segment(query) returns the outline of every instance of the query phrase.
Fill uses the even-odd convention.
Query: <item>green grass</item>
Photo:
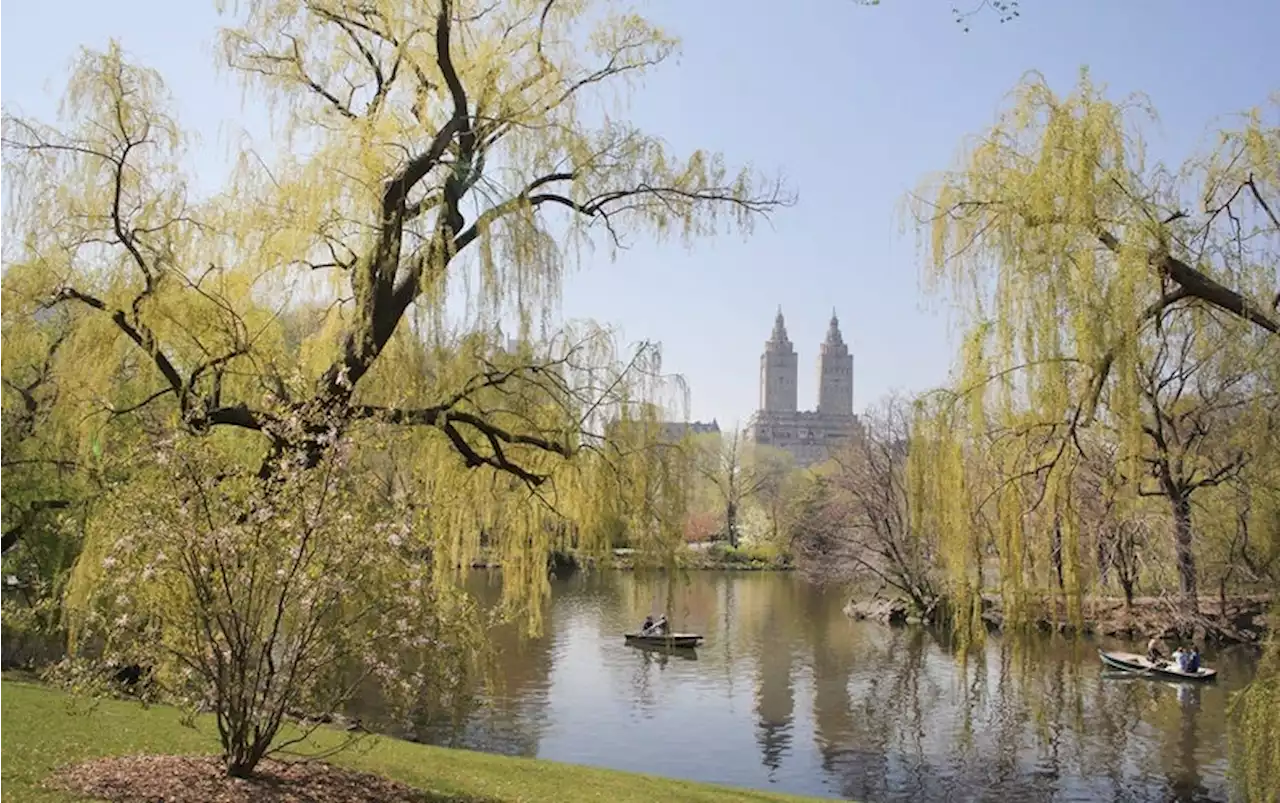
[[[144,753],[207,754],[219,752],[211,719],[197,720],[197,730],[182,726],[176,709],[116,700],[90,702],[48,687],[7,679],[0,684],[0,742],[3,801],[69,801],[82,799],[42,788],[43,779],[57,767],[100,756]],[[805,798],[721,787],[539,760],[515,758],[426,746],[387,738],[372,738],[330,760],[337,764],[385,776],[424,790],[431,797],[479,803],[542,803],[683,801],[713,803],[732,801],[801,801]],[[318,736],[321,743],[338,741],[342,735],[329,731]]]

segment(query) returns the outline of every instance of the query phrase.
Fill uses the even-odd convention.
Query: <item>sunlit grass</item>
[[[670,780],[650,776],[543,761],[432,747],[388,738],[370,737],[355,748],[332,757],[333,763],[371,772],[417,787],[433,797],[480,803],[570,803],[577,801],[627,802],[676,801],[723,803],[730,801],[800,801],[804,798]],[[74,801],[82,798],[42,788],[43,780],[59,766],[100,756],[142,753],[208,754],[217,752],[217,738],[211,719],[199,718],[194,729],[181,725],[179,711],[163,706],[147,707],[128,701],[105,700],[94,703],[50,688],[7,679],[0,686],[3,801]],[[319,733],[317,747],[336,743],[346,735],[333,731]]]

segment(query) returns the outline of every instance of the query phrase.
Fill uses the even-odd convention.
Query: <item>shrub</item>
[[[183,438],[158,448],[152,461],[104,502],[72,579],[72,654],[64,673],[86,686],[104,680],[103,666],[150,666],[155,684],[169,699],[214,712],[229,775],[246,776],[266,756],[301,740],[275,742],[287,712],[302,711],[318,719],[338,711],[357,689],[373,683],[391,711],[406,711],[423,699],[465,703],[479,654],[481,622],[470,598],[448,583],[433,582],[431,548],[406,514],[397,521],[347,467],[349,449],[337,443],[318,467],[285,466],[271,482],[264,482],[240,460],[214,449],[211,439]]]

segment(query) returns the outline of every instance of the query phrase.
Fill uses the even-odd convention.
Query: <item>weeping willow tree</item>
[[[90,526],[69,599],[82,618],[76,643],[122,659],[144,655],[168,686],[201,694],[217,711],[230,773],[247,775],[272,746],[284,711],[302,703],[336,707],[348,690],[341,678],[373,678],[408,701],[432,686],[431,662],[398,661],[379,645],[401,640],[436,656],[481,640],[481,626],[455,591],[456,570],[482,543],[500,555],[507,603],[533,614],[547,588],[546,553],[567,534],[589,549],[605,521],[622,516],[649,546],[674,540],[685,478],[667,450],[652,448],[664,390],[657,350],[647,344],[625,359],[604,329],[549,331],[562,277],[588,246],[617,247],[636,234],[696,240],[789,203],[778,183],[728,169],[717,154],[670,155],[659,139],[594,108],[675,53],[678,42],[634,13],[597,3],[558,0],[430,3],[265,0],[248,4],[219,35],[222,60],[276,116],[278,154],[245,148],[223,191],[197,198],[184,171],[189,138],[175,118],[161,75],[128,61],[117,44],[78,58],[57,126],[5,115],[3,155],[11,181],[6,221],[6,304],[12,276],[28,326],[65,307],[80,312],[51,371],[80,390],[68,419],[85,421],[77,448],[102,448],[90,426],[130,433],[115,453],[119,467],[135,467]],[[491,334],[500,318],[517,320],[517,346],[508,347]],[[465,296],[472,320],[452,332],[445,312]],[[355,666],[339,679],[313,667]],[[120,388],[122,374],[148,383]]]
[[[75,458],[76,422],[67,419],[58,400],[68,391],[54,380],[54,367],[67,341],[70,322],[67,315],[53,316],[34,327],[22,320],[20,299],[14,297],[10,281],[3,288],[5,315],[0,331],[3,342],[4,361],[0,372],[3,406],[0,415],[0,460],[4,478],[0,491],[3,508],[3,574],[17,582],[7,581],[3,624],[7,664],[11,655],[30,657],[29,648],[42,643],[53,646],[62,621],[59,597],[77,552],[86,506],[97,490],[96,475]]]
[[[1132,479],[1145,474],[1145,414],[1141,367],[1159,340],[1160,322],[1175,308],[1190,307],[1243,322],[1280,346],[1280,218],[1280,128],[1259,109],[1241,116],[1237,127],[1221,131],[1211,151],[1175,172],[1147,160],[1142,124],[1153,116],[1142,97],[1110,101],[1085,73],[1072,93],[1059,96],[1036,74],[1021,83],[995,126],[969,144],[957,169],[939,176],[913,198],[912,211],[922,230],[928,288],[954,298],[967,331],[957,386],[920,408],[912,454],[919,520],[938,529],[962,611],[980,589],[982,554],[996,552],[1007,620],[1024,621],[1029,591],[1038,585],[1036,561],[1051,551],[1061,563],[1059,589],[1077,623],[1085,579],[1081,569],[1076,470],[1083,458],[1085,429],[1100,424],[1117,445],[1122,473]],[[1137,505],[1137,482],[1128,482],[1120,504]],[[1189,588],[1183,599],[1194,608],[1196,590]]]
[[[7,562],[12,550],[24,547],[35,547],[41,514],[69,509],[76,494],[66,481],[73,466],[59,459],[68,431],[53,416],[58,390],[52,383],[53,364],[66,340],[67,330],[63,321],[49,321],[39,328],[17,324],[17,316],[6,316],[1,330],[5,355],[2,378],[3,398],[3,424],[0,430],[3,445],[0,451],[6,476],[3,491],[4,518],[3,549]],[[5,286],[5,302],[9,301],[9,288]]]
[[[1277,714],[1280,709],[1280,639],[1273,628],[1255,680],[1246,688],[1232,696],[1228,711],[1231,776],[1239,799],[1254,803],[1274,803],[1280,795],[1280,718]],[[1270,614],[1273,623],[1280,615],[1280,604],[1273,604]]]
[[[1260,109],[1243,114],[1236,126],[1217,133],[1208,153],[1174,170],[1148,162],[1142,124],[1154,116],[1141,97],[1110,101],[1084,72],[1075,90],[1060,96],[1035,74],[1020,84],[995,126],[968,145],[957,169],[941,175],[912,201],[927,257],[928,288],[954,297],[967,331],[957,386],[921,406],[912,455],[917,520],[938,530],[958,609],[957,628],[973,635],[973,598],[982,588],[982,550],[998,553],[1001,597],[1016,622],[1027,591],[1041,585],[1033,566],[1049,539],[1060,547],[1065,591],[1075,620],[1087,576],[1080,553],[1075,467],[1088,457],[1086,444],[1103,429],[1123,481],[1114,502],[1120,519],[1139,513],[1138,479],[1146,475],[1151,414],[1163,401],[1141,379],[1164,341],[1161,324],[1173,310],[1184,310],[1191,333],[1197,337],[1223,318],[1235,319],[1271,337],[1280,332],[1275,310],[1280,236],[1280,128]],[[1274,708],[1266,667],[1239,710],[1242,763],[1253,799],[1264,799],[1262,777],[1274,771]],[[1266,394],[1274,391],[1276,342],[1273,336],[1243,364],[1246,388]],[[1261,507],[1271,507],[1260,483],[1237,485]],[[1195,610],[1197,590],[1184,584],[1183,602]],[[1236,421],[1266,420],[1256,408]],[[1229,348],[1231,359],[1244,359],[1249,348]],[[1155,416],[1184,414],[1179,402]]]

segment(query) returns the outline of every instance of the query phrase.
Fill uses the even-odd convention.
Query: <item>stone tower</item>
[[[797,411],[798,357],[787,335],[782,311],[779,306],[773,330],[761,356],[760,395],[760,406],[762,410],[772,412],[792,412]]]
[[[842,337],[834,308],[826,337],[820,348],[819,365],[819,377],[818,414],[826,416],[851,416],[853,412],[853,359]]]

